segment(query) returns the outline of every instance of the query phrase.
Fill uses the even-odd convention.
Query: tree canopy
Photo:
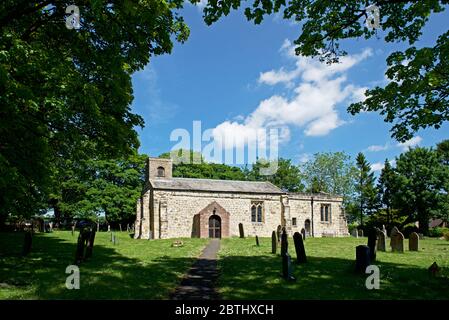
[[[112,159],[130,154],[140,144],[134,127],[143,125],[143,118],[131,112],[130,106],[133,98],[131,79],[132,73],[143,68],[152,56],[171,52],[174,39],[181,42],[185,41],[189,34],[188,28],[176,12],[182,5],[182,1],[145,0],[133,1],[84,0],[75,2],[80,10],[80,29],[70,29],[66,28],[66,9],[74,1],[62,0],[48,0],[26,1],[6,0],[0,3],[0,214],[3,218],[9,214],[32,214],[39,209],[50,189],[52,170],[66,159],[80,161],[95,158]]]

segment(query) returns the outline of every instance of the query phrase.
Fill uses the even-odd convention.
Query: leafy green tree
[[[245,180],[245,175],[239,167],[224,165],[226,164],[209,163],[205,161],[203,156],[199,152],[195,152],[192,150],[176,150],[173,155],[169,152],[164,153],[159,156],[161,158],[170,158],[174,156],[184,160],[180,163],[174,163],[173,168],[173,176],[176,177],[210,179],[233,180]]]
[[[76,1],[81,17],[79,29],[67,29],[66,24],[66,8],[75,2],[67,0],[46,0],[26,1],[6,0],[0,2],[0,192],[0,215],[19,214],[30,215],[41,207],[42,197],[49,194],[52,170],[48,164],[61,163],[63,158],[78,161],[94,158],[117,158],[131,153],[140,144],[134,127],[143,125],[143,119],[131,112],[132,92],[131,74],[145,67],[151,56],[172,52],[173,39],[182,42],[187,39],[189,32],[181,17],[175,12],[183,5],[181,0],[144,0],[114,1],[88,0]]]
[[[298,38],[294,41],[296,54],[306,56],[317,56],[329,63],[337,62],[346,52],[340,48],[340,42],[347,39],[369,38],[383,36],[386,43],[407,42],[411,46],[403,52],[399,51],[391,53],[387,59],[388,69],[386,74],[390,82],[384,87],[377,87],[366,92],[367,99],[351,105],[347,110],[353,114],[365,111],[375,111],[380,113],[386,122],[395,123],[391,130],[392,136],[401,141],[409,140],[419,128],[433,127],[439,128],[441,124],[449,119],[448,105],[449,101],[449,33],[445,32],[440,35],[433,46],[417,48],[416,44],[422,33],[422,29],[431,17],[445,9],[449,1],[445,0],[379,0],[375,1],[357,0],[338,1],[332,0],[305,0],[301,1],[265,0],[255,0],[247,4],[244,12],[247,18],[259,25],[267,15],[282,12],[285,19],[294,19],[301,27],[301,32]],[[211,24],[224,15],[228,15],[232,9],[238,9],[242,4],[242,0],[209,0],[204,12],[206,23]],[[365,23],[368,17],[367,7],[373,3],[380,9],[380,34],[377,30],[368,28]]]
[[[393,200],[393,196],[395,192],[395,172],[387,158],[385,161],[384,168],[382,169],[378,179],[377,189],[378,189],[380,203],[385,210],[386,216],[386,224],[389,229],[391,225],[391,213]]]
[[[96,220],[99,215],[105,215],[107,221],[114,225],[132,222],[135,218],[136,203],[141,193],[144,182],[144,172],[146,156],[134,154],[126,158],[102,160],[98,159],[90,159],[84,162],[77,162],[67,161],[66,165],[67,171],[63,172],[55,190],[60,192],[52,194],[51,203],[57,221],[75,218],[80,218]]]
[[[449,166],[449,140],[445,140],[437,144],[437,148],[436,150],[441,159],[442,164],[448,166]]]
[[[363,216],[373,213],[378,207],[378,201],[377,190],[375,186],[375,179],[374,174],[371,170],[371,166],[366,159],[363,153],[358,153],[356,160],[356,165],[358,170],[357,175],[357,183],[356,188],[358,196],[358,202],[360,211],[360,224],[363,225]]]
[[[350,158],[350,156],[343,152],[337,152],[333,153],[319,153],[315,154],[313,159],[307,162],[303,166],[303,173],[306,184],[306,189],[310,192],[316,192],[318,191],[335,194],[343,196],[345,205],[352,201],[354,196],[355,188],[356,169]]]
[[[247,179],[253,181],[269,181],[283,190],[291,192],[298,192],[303,191],[304,187],[302,183],[302,178],[300,170],[298,167],[292,164],[290,159],[279,158],[277,161],[277,166],[273,166],[273,165],[266,161],[260,160],[256,161],[252,166],[251,170],[247,173]],[[277,168],[275,173],[271,175],[263,175],[261,171],[263,167],[264,168],[270,167]]]
[[[395,192],[393,198],[393,204],[394,208],[399,210],[400,214],[407,217],[404,224],[418,221],[420,231],[427,235],[428,232],[428,225],[429,219],[436,217],[447,218],[448,207],[447,181],[449,181],[449,171],[447,167],[441,164],[438,154],[433,149],[421,148],[417,147],[406,152],[400,155],[396,162]]]

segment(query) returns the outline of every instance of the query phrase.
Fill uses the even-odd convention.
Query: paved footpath
[[[180,284],[170,296],[170,299],[175,300],[212,300],[219,299],[219,296],[214,287],[214,283],[218,276],[217,265],[217,253],[220,247],[220,239],[212,239],[203,251],[201,255],[197,260],[192,267],[184,277]]]

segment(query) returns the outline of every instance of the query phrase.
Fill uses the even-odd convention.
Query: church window
[[[323,204],[322,203],[320,212],[321,214],[321,221],[324,222],[330,222],[331,218],[331,210],[330,204]]]
[[[292,218],[292,226],[297,226],[297,218]]]
[[[262,223],[263,221],[263,202],[259,201],[253,201],[251,204],[251,221],[255,223]]]
[[[165,169],[162,167],[158,167],[157,170],[157,176],[160,177],[165,177]]]

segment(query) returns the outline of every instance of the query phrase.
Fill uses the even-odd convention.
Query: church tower
[[[151,157],[147,159],[145,174],[146,172],[146,181],[150,180],[151,179],[171,179],[172,177],[172,171],[173,163],[172,159],[152,158]]]

